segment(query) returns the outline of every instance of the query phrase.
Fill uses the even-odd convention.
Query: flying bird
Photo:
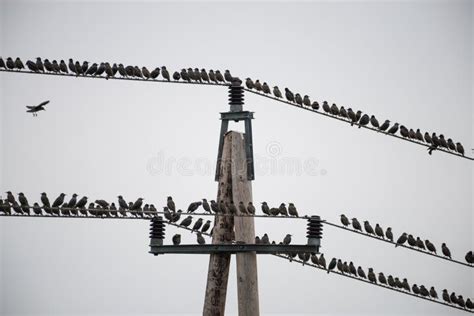
[[[34,117],[37,116],[39,111],[46,111],[45,107],[50,101],[48,100],[43,102],[42,101],[39,105],[33,106],[26,106],[27,110],[26,112],[28,113],[32,113]]]

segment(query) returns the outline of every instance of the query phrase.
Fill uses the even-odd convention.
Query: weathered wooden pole
[[[230,203],[232,201],[237,205],[241,201],[246,205],[252,200],[251,182],[247,176],[247,161],[243,134],[231,131],[225,135],[219,173],[218,202]],[[230,254],[210,254],[205,301],[202,315],[211,316],[217,316],[224,315],[230,260]],[[239,316],[245,316],[259,315],[258,285],[256,255],[255,253],[239,253],[237,257],[237,275]],[[249,243],[255,243],[254,219],[250,217],[240,217],[234,218],[230,216],[216,216],[212,243],[229,243],[233,240]],[[234,220],[235,222],[235,235],[234,232]]]

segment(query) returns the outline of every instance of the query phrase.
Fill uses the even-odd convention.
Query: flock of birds
[[[415,239],[412,234],[408,234],[404,231],[397,240],[395,247],[407,243],[411,247],[423,251],[428,251],[431,253],[437,254],[437,250],[434,244],[427,239],[424,242],[419,236]],[[364,221],[363,227],[366,234],[374,236],[378,238],[385,239],[394,242],[393,232],[391,227],[389,227],[384,231],[382,227],[377,223],[374,229],[368,221]],[[340,216],[340,220],[342,224],[346,228],[350,226],[356,231],[364,233],[361,225],[357,218],[353,218],[350,220],[346,215],[342,214]],[[451,252],[446,243],[442,243],[441,250],[444,256],[451,259]],[[465,259],[468,264],[474,264],[473,252],[470,251],[465,254]]]
[[[30,71],[38,73],[73,74],[77,76],[90,76],[94,77],[103,76],[108,79],[117,76],[124,78],[132,78],[148,80],[156,80],[160,76],[167,81],[182,81],[202,83],[229,84],[237,79],[228,70],[224,72],[195,68],[182,69],[171,74],[165,66],[157,67],[150,70],[144,66],[143,67],[105,62],[91,64],[87,61],[80,62],[69,59],[68,64],[63,60],[58,61],[38,58],[34,61],[28,59],[26,66]],[[321,108],[327,114],[349,121],[351,125],[366,126],[370,125],[378,131],[390,134],[395,134],[399,132],[402,137],[429,145],[428,150],[430,156],[435,149],[441,148],[464,156],[465,152],[463,145],[459,142],[454,142],[451,138],[447,138],[442,134],[425,132],[424,134],[418,129],[412,129],[398,123],[391,125],[391,120],[386,120],[381,124],[375,116],[366,114],[361,111],[350,108],[339,107],[333,102],[331,106],[326,100],[321,105],[316,101],[312,101],[308,95],[303,96],[299,93],[294,93],[288,88],[284,88],[285,97],[288,102],[317,111]],[[258,79],[254,82],[251,78],[247,78],[245,82],[247,89],[272,96],[278,99],[283,99],[283,95],[278,86],[272,88],[265,82],[261,83]],[[11,56],[4,61],[0,56],[0,67],[9,70],[20,70],[25,69],[25,65],[18,57],[14,60]]]
[[[433,286],[429,290],[423,285],[413,284],[410,288],[410,285],[406,278],[402,279],[391,275],[386,276],[380,271],[377,276],[373,269],[369,267],[367,275],[360,265],[356,268],[352,261],[348,265],[347,261],[343,262],[341,259],[333,258],[326,266],[326,260],[323,253],[318,258],[317,255],[308,253],[294,253],[287,256],[291,262],[297,255],[303,265],[310,261],[316,266],[327,271],[328,274],[336,268],[341,274],[366,280],[372,283],[390,287],[399,290],[411,293],[435,300],[439,299],[437,292]],[[450,295],[445,288],[442,293],[442,299],[447,303],[457,305],[462,308],[473,309],[473,304],[470,298],[464,300],[463,295],[457,295],[453,291]]]
[[[460,142],[455,143],[451,138],[447,138],[442,134],[431,133],[425,132],[424,134],[418,129],[414,130],[398,123],[391,125],[391,120],[385,120],[381,125],[375,116],[366,114],[359,110],[355,111],[351,108],[346,109],[342,106],[338,107],[334,102],[331,106],[327,101],[323,101],[322,106],[316,101],[312,101],[308,95],[301,96],[301,94],[292,92],[289,88],[285,88],[285,97],[288,102],[317,111],[321,108],[326,114],[334,116],[350,122],[352,127],[355,124],[361,127],[370,125],[378,131],[390,134],[396,134],[398,131],[402,137],[415,141],[428,144],[428,150],[430,155],[438,148],[442,148],[459,154],[464,156],[465,150]],[[250,90],[254,90],[261,93],[275,97],[278,99],[283,99],[283,95],[278,86],[274,86],[271,90],[269,85],[265,82],[261,83],[258,79],[254,82],[251,78],[247,78],[245,82],[246,87]]]

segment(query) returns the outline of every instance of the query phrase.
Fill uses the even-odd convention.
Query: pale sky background
[[[327,100],[415,128],[440,133],[462,142],[469,156],[474,145],[473,79],[473,1],[307,2],[218,3],[214,2],[49,2],[1,1],[0,6],[0,55],[29,59],[40,58],[119,62],[150,67],[166,65],[170,70],[185,68],[230,69],[235,76],[258,78],[272,85],[286,86],[319,101]],[[52,200],[61,192],[111,200],[121,193],[128,201],[141,197],[160,207],[171,194],[180,209],[203,197],[214,199],[218,188],[213,179],[220,125],[219,112],[228,110],[225,88],[0,73],[0,191],[25,192],[32,204],[45,190]],[[456,259],[464,260],[465,253],[473,248],[473,162],[436,152],[430,157],[423,148],[249,94],[244,108],[255,111],[254,130],[255,155],[264,166],[257,167],[253,190],[255,204],[264,200],[273,205],[293,201],[302,214],[316,214],[335,222],[341,213],[392,228],[396,236],[404,231],[434,242],[439,250],[445,241]],[[208,256],[168,255],[157,257],[148,254],[148,221],[0,218],[0,315],[78,315],[201,314],[208,266]],[[261,314],[388,315],[463,315],[463,312],[264,255],[258,257]],[[466,297],[474,297],[472,269],[351,234],[326,226],[321,247],[328,261],[333,256],[420,284],[437,287],[439,295],[444,287]],[[294,243],[305,243],[304,221],[256,220],[257,234],[269,233],[271,239],[281,240],[287,232],[294,234]],[[318,162],[314,169],[301,174],[274,172],[267,166],[279,165],[290,157],[299,162]],[[235,261],[233,257],[226,308],[228,316],[237,314]],[[34,105],[46,99],[52,102],[36,119],[25,113],[24,105]],[[181,231],[183,242],[195,242],[195,236]],[[178,231],[170,227],[166,232],[169,238]],[[172,167],[165,173],[161,161]]]

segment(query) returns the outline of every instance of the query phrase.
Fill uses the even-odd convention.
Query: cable
[[[384,239],[371,235],[352,229],[324,220],[323,219],[323,223],[328,225],[331,226],[339,228],[344,230],[347,231],[368,237],[369,237],[376,240],[381,241],[395,245],[398,247],[402,247],[414,251],[442,259],[448,261],[469,267],[473,268],[474,266],[474,265],[466,263],[456,260],[445,257],[415,248],[405,245],[399,245],[398,246],[396,242],[391,241],[387,239]]]
[[[245,91],[250,92],[259,96],[265,97],[276,101],[302,109],[321,115],[344,122],[350,124],[351,124],[352,122],[341,117],[336,116],[332,115],[306,107],[298,105],[298,104],[287,101],[283,99],[268,95],[246,88],[244,88]],[[353,123],[355,125],[369,130],[406,141],[425,147],[430,148],[430,145],[411,139],[407,138],[394,134],[390,134],[369,126],[362,126],[356,123]],[[474,157],[463,156],[459,154],[439,147],[435,150],[440,151],[462,158],[474,161]]]
[[[426,297],[419,295],[417,295],[411,292],[403,291],[401,289],[393,288],[389,286],[378,283],[373,283],[368,280],[360,278],[347,274],[343,274],[337,271],[332,270],[329,274],[335,274],[346,277],[363,282],[367,284],[373,285],[400,293],[408,295],[425,300],[431,302],[435,303],[467,312],[472,313],[474,312],[461,307],[443,302],[439,300],[431,299],[430,297]],[[327,272],[327,270],[323,268],[308,262],[304,262],[298,259],[294,258],[290,260],[287,256],[279,254],[274,254],[272,255],[286,260],[288,260],[291,262],[298,263],[322,270]],[[197,232],[185,227],[178,225],[173,225],[179,228],[183,228],[195,233]],[[201,233],[201,234],[209,237],[213,237],[208,233]]]

